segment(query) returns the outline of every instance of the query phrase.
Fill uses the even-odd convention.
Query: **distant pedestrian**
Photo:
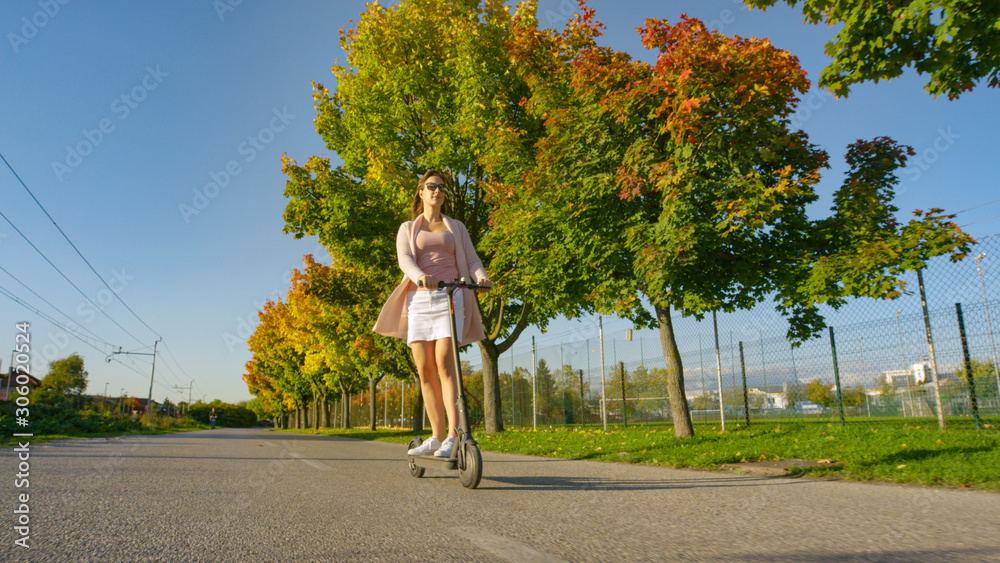
[[[211,410],[209,417],[209,421],[212,429],[215,429],[217,420],[217,416],[214,406]]]

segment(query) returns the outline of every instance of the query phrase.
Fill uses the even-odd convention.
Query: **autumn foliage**
[[[341,31],[348,65],[335,65],[336,91],[316,83],[317,130],[343,161],[341,167],[315,156],[302,165],[286,157],[286,233],[318,236],[335,261],[330,267],[310,261],[294,278],[286,303],[269,303],[249,344],[255,356],[247,366],[247,385],[267,404],[290,411],[315,398],[343,392],[374,373],[406,378],[405,348],[374,336],[369,330],[397,275],[391,238],[406,210],[413,179],[427,166],[443,167],[453,176],[455,214],[467,224],[498,288],[482,306],[489,336],[482,346],[485,378],[528,321],[543,325],[555,315],[616,314],[659,329],[676,434],[693,435],[671,314],[693,315],[747,308],[769,301],[790,320],[789,339],[808,339],[825,326],[818,304],[838,306],[853,297],[894,298],[903,290],[900,273],[922,267],[930,257],[945,254],[961,260],[971,241],[942,210],[918,211],[904,224],[892,203],[896,174],[913,149],[885,137],[855,142],[845,152],[849,170],[828,217],[816,220],[806,215],[830,156],[788,119],[811,84],[795,56],[762,38],[729,37],[684,14],[675,22],[651,18],[637,30],[651,63],[599,44],[603,27],[585,2],[562,30],[541,29],[535,2],[520,2],[512,13],[499,2],[413,0],[386,8],[373,4],[356,27]]]

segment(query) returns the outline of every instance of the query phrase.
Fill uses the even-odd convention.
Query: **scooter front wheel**
[[[460,480],[463,486],[470,489],[477,488],[482,476],[482,459],[480,451],[476,445],[467,443],[463,448],[464,454],[464,468],[460,469],[459,474]]]
[[[417,478],[421,478],[424,474],[425,468],[417,465],[411,460],[408,464],[411,476]],[[412,449],[418,447],[422,442],[421,438],[417,437],[412,440],[409,444],[407,448]]]

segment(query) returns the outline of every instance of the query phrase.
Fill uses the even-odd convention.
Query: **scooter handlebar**
[[[464,278],[453,280],[452,282],[438,281],[438,289],[443,289],[448,287],[457,288],[455,289],[462,288],[474,290],[483,289],[491,289],[491,288],[473,283],[466,282]],[[418,280],[417,287],[424,287],[423,280]]]

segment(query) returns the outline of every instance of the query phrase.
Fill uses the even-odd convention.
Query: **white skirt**
[[[448,306],[448,299],[446,290],[411,291],[407,296],[407,344],[417,341],[434,341],[439,339],[451,337],[451,318]],[[463,333],[464,321],[464,300],[461,288],[454,292],[456,329],[460,339]]]

